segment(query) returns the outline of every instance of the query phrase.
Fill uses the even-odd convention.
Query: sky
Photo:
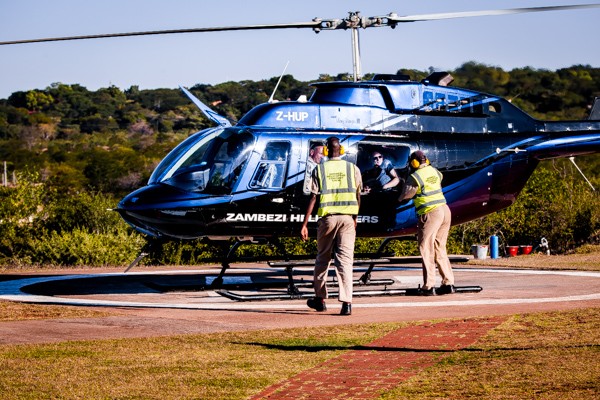
[[[0,99],[18,91],[46,88],[54,83],[79,84],[91,90],[114,85],[124,90],[136,84],[141,89],[189,87],[199,83],[212,85],[227,81],[260,80],[279,76],[289,61],[286,72],[303,81],[316,81],[320,74],[352,73],[351,31],[326,31],[316,34],[310,29],[287,29],[283,30],[198,33],[0,46]],[[360,11],[363,16],[387,15],[391,12],[401,15],[417,15],[434,13],[594,3],[593,0],[560,1],[548,0],[457,0],[453,1],[363,0],[302,0],[298,1],[228,0],[86,0],[0,0],[0,41],[94,34],[171,29],[304,22],[308,22],[317,17],[328,19],[347,17],[349,11]],[[401,24],[394,29],[384,27],[359,30],[363,73],[395,73],[399,68],[444,70],[453,69],[470,60],[508,70],[524,67],[553,70],[578,64],[600,67],[600,46],[597,27],[600,20],[600,8],[592,9],[467,18]]]

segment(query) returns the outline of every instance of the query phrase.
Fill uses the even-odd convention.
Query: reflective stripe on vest
[[[330,214],[338,214],[357,215],[359,209],[356,191],[357,191],[353,164],[343,160],[329,160],[322,164],[318,165],[317,174],[320,187],[320,202],[318,212],[318,216],[324,216]]]
[[[411,176],[415,179],[419,186],[414,201],[417,214],[422,215],[427,213],[443,204],[447,204],[441,187],[442,175],[438,170],[429,166],[427,167],[418,169]]]

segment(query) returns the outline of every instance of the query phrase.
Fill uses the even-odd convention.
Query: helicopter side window
[[[481,116],[485,115],[485,111],[487,111],[488,107],[484,107],[487,97],[485,96],[472,96],[474,97],[462,98],[459,101],[457,112],[463,113],[476,114]]]
[[[446,96],[445,95],[444,93],[436,93],[435,96],[436,103],[433,106],[434,109],[444,109]]]
[[[458,100],[459,100],[458,96],[454,95],[450,95],[448,96],[447,111],[450,111],[448,112],[456,111],[456,107],[458,106]]]
[[[251,180],[250,187],[254,189],[278,189],[283,187],[287,171],[288,158],[291,146],[289,142],[271,142],[267,144],[262,155],[257,168]]]
[[[461,98],[459,102],[458,110],[457,111],[461,113],[472,113],[472,102],[470,98]]]
[[[502,108],[500,103],[498,102],[489,102],[488,105],[488,110],[489,114],[499,114],[502,112]]]
[[[432,105],[434,101],[434,96],[433,92],[429,91],[424,91],[423,96],[423,107],[430,107],[431,103]]]

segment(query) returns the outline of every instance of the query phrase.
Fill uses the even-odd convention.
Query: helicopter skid
[[[314,260],[299,260],[297,261],[280,261],[268,262],[269,266],[274,268],[281,267],[310,267],[314,266]],[[386,258],[379,258],[375,259],[366,259],[354,260],[353,265],[356,266],[375,264],[385,264],[390,263],[390,259]]]
[[[265,281],[245,283],[222,284],[218,291],[225,291],[236,290],[247,291],[264,290],[285,288],[290,286],[288,280],[278,279],[270,279]],[[211,283],[202,280],[201,282],[178,285],[161,284],[154,282],[147,282],[145,285],[155,290],[163,293],[170,292],[186,292],[211,290]],[[375,286],[390,286],[395,283],[393,279],[375,279],[369,281],[368,285]],[[301,281],[293,283],[295,288],[312,288],[313,282]],[[327,283],[327,287],[337,287],[337,283],[332,281]],[[367,286],[358,280],[354,280],[354,285]]]
[[[231,300],[240,301],[284,300],[310,298],[314,296],[314,292],[301,292],[292,294],[286,293],[269,293],[243,294],[227,290],[218,290],[216,293]],[[396,289],[389,289],[385,288],[378,290],[356,290],[352,293],[354,297],[398,296],[421,296],[420,288]],[[456,293],[478,293],[483,290],[481,286],[455,286]],[[334,298],[338,296],[338,291],[329,292],[330,298]]]

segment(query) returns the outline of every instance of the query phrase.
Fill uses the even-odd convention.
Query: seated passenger
[[[397,186],[401,182],[391,162],[384,158],[382,154],[378,152],[372,153],[373,167],[365,172],[362,177],[364,185],[364,193],[369,193],[372,191],[384,191],[389,190]]]

